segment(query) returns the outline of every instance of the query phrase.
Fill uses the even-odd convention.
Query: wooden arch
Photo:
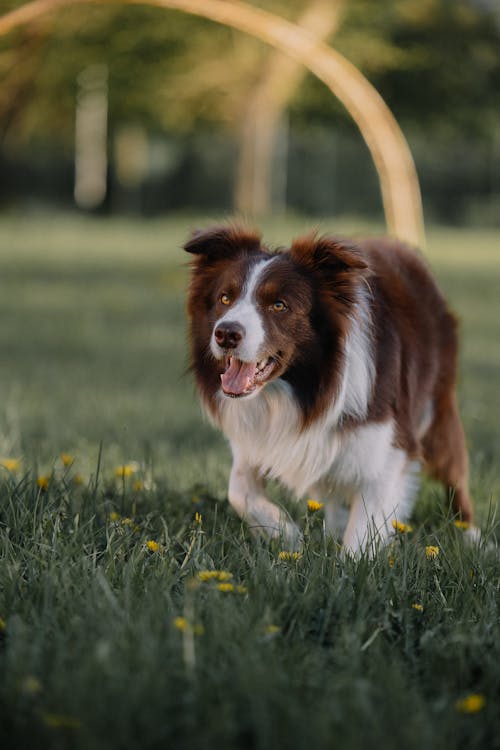
[[[141,4],[182,11],[218,22],[250,34],[297,60],[324,82],[345,107],[357,125],[369,149],[378,174],[387,226],[389,232],[413,244],[422,246],[425,240],[422,207],[418,179],[412,155],[403,134],[390,110],[378,93],[357,68],[335,50],[317,40],[303,28],[269,12],[239,1],[217,0],[33,0],[0,17],[0,36],[50,11],[91,2],[98,3]]]

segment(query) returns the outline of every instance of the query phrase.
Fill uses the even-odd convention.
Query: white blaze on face
[[[267,260],[261,260],[250,267],[243,289],[242,295],[238,300],[214,325],[214,330],[223,322],[237,323],[243,327],[245,331],[243,338],[237,347],[230,353],[243,362],[257,362],[265,339],[265,331],[262,319],[256,305],[256,290],[260,282],[263,272],[268,265],[273,262],[274,258]],[[212,331],[211,348],[213,355],[220,360],[226,352],[218,345]]]

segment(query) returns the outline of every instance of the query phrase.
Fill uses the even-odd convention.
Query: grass
[[[498,555],[484,544],[469,547],[440,504],[439,487],[425,482],[410,534],[399,534],[392,550],[382,550],[376,560],[344,561],[323,535],[322,512],[310,513],[304,505],[288,506],[306,531],[306,547],[300,560],[281,560],[278,547],[255,544],[225,501],[229,454],[222,438],[201,419],[191,380],[183,375],[186,353],[183,304],[186,272],[179,246],[196,221],[188,217],[144,223],[121,220],[105,221],[59,216],[33,218],[22,225],[17,217],[0,218],[0,386],[0,457],[20,459],[16,470],[0,469],[0,741],[4,748],[255,748],[437,748],[490,748],[499,747],[500,642],[498,605],[500,584]],[[436,228],[430,231],[428,257],[462,322],[463,338],[460,399],[471,452],[471,482],[481,524],[492,533],[500,484],[498,414],[500,233]],[[309,223],[293,218],[266,224],[265,232],[272,242],[285,243]],[[220,590],[217,580],[199,581],[199,571],[228,570],[234,590]],[[471,694],[484,696],[484,706],[456,703]],[[275,485],[270,492],[278,502],[290,499]],[[357,223],[344,221],[335,228],[352,232]],[[425,556],[428,545],[440,548],[435,560]],[[117,476],[117,467],[131,465],[130,476]],[[66,467],[59,456],[64,452],[75,458]],[[36,479],[49,477],[46,489]]]

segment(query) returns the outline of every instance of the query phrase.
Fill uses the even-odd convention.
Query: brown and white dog
[[[378,540],[385,542],[393,531],[393,521],[406,522],[412,509],[421,464],[448,488],[454,512],[467,522],[472,522],[472,505],[468,490],[468,459],[455,395],[457,344],[456,322],[421,257],[401,243],[390,239],[363,240],[355,244],[338,237],[309,235],[295,240],[289,250],[271,253],[262,243],[259,235],[239,226],[222,226],[195,233],[184,248],[194,255],[188,301],[193,370],[204,408],[229,439],[234,459],[229,484],[229,502],[253,529],[269,537],[283,536],[290,547],[300,547],[301,533],[287,513],[264,496],[265,477],[277,478],[299,497],[307,495],[325,503],[326,528],[354,554]]]

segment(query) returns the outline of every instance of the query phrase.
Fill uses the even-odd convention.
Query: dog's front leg
[[[270,539],[281,538],[288,549],[299,550],[302,544],[302,535],[299,529],[286,512],[268,500],[264,493],[264,483],[257,470],[241,459],[235,454],[229,482],[229,501],[240,517],[246,521],[253,533]]]

